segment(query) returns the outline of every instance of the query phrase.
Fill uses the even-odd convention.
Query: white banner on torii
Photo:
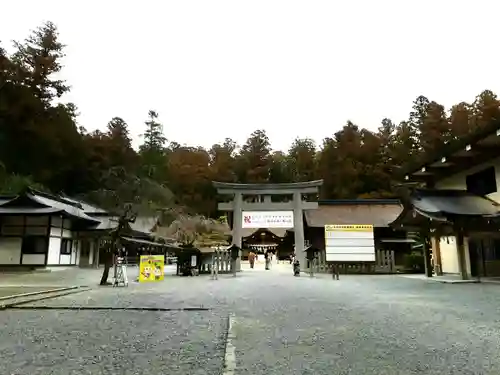
[[[242,211],[242,228],[290,228],[294,227],[294,218],[293,211]]]

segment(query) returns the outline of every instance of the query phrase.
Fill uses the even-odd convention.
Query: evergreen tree
[[[250,136],[242,147],[237,158],[237,174],[239,181],[247,183],[261,183],[269,181],[272,162],[270,142],[265,130],[255,130]]]
[[[62,70],[61,60],[65,55],[64,50],[64,46],[59,40],[59,34],[55,25],[51,22],[48,22],[34,30],[31,34],[23,43],[15,42],[17,50],[13,56],[13,60],[21,70],[27,73],[24,82],[27,86],[31,88],[35,96],[47,105],[55,98],[59,98],[65,93],[69,91],[69,86],[66,85],[64,81],[53,77]]]
[[[167,162],[165,156],[165,146],[167,141],[165,136],[164,136],[162,124],[158,122],[158,113],[151,109],[148,114],[149,118],[145,123],[146,129],[143,135],[144,143],[140,146],[139,153],[141,160],[141,174],[153,179],[159,182],[163,183],[167,181]]]
[[[130,195],[139,200],[133,207],[165,207],[173,204],[173,199],[194,212],[215,216],[217,196],[211,184],[212,180],[247,183],[306,181],[320,178],[324,180],[321,196],[328,199],[366,197],[382,197],[393,195],[397,167],[419,160],[423,153],[439,152],[444,144],[500,120],[500,102],[493,91],[484,90],[470,103],[463,102],[451,107],[449,111],[440,104],[420,95],[412,104],[412,109],[407,119],[396,124],[389,119],[383,119],[377,131],[373,132],[350,122],[337,131],[333,131],[324,139],[320,150],[316,150],[315,143],[309,139],[296,139],[287,152],[272,149],[269,138],[264,130],[254,131],[238,151],[235,142],[229,138],[207,150],[197,146],[185,146],[173,141],[168,145],[156,112],[149,111],[142,142],[138,152],[133,149],[127,124],[121,117],[114,117],[108,124],[106,130],[89,132],[77,124],[78,111],[75,104],[62,102],[63,95],[69,91],[69,86],[58,78],[61,72],[64,49],[54,24],[47,22],[35,30],[22,42],[16,42],[14,54],[9,54],[0,47],[0,158],[1,164],[0,191],[14,192],[27,185],[37,185],[55,192],[63,191],[69,194],[91,193],[109,185],[109,176],[118,181],[115,188],[107,188],[117,200],[117,205],[130,201]],[[137,194],[126,194],[117,190],[134,185],[140,186]],[[90,127],[97,127],[105,124],[84,124]]]

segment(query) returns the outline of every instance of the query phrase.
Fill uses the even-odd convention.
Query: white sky
[[[310,1],[280,0],[194,0],[88,1],[26,0],[5,2],[1,7],[0,38],[6,48],[12,39],[22,40],[34,28],[46,20],[53,21],[59,28],[63,42],[68,45],[63,76],[73,88],[66,100],[75,102],[81,113],[78,121],[89,130],[104,128],[113,115],[122,117],[127,121],[137,146],[149,108],[158,111],[168,139],[176,142],[209,147],[229,136],[241,144],[254,129],[266,129],[275,149],[287,149],[295,137],[311,137],[319,143],[344,125],[348,119],[366,128],[376,129],[384,116],[397,121],[407,118],[413,99],[422,94],[447,106],[463,101],[470,101],[485,88],[500,93],[500,76],[497,72],[498,58],[498,18],[500,3],[493,0],[456,1],[430,0],[413,1],[389,0]]]

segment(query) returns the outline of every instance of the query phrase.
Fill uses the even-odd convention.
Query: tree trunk
[[[100,283],[100,285],[109,285],[108,280],[109,275],[109,271],[112,265],[112,257],[110,253],[108,251],[106,254],[105,252],[105,257],[104,268]]]

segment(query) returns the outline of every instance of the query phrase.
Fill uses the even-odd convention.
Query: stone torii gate
[[[226,212],[232,211],[232,243],[241,249],[242,245],[242,236],[243,216],[244,212],[261,211],[285,211],[289,212],[293,211],[293,220],[295,251],[297,258],[300,262],[302,269],[306,265],[304,252],[305,244],[303,222],[303,210],[310,210],[318,208],[318,203],[304,200],[303,194],[313,194],[317,196],[320,187],[323,183],[323,180],[317,180],[308,182],[273,184],[246,184],[219,182],[213,181],[213,185],[217,190],[218,194],[223,195],[231,195],[234,199],[230,202],[222,202],[218,204],[218,210]],[[285,196],[292,196],[292,199],[284,202],[273,202],[271,198],[272,195]],[[236,262],[236,271],[241,271],[241,250],[239,256]],[[251,197],[253,201],[248,201],[247,197]]]

